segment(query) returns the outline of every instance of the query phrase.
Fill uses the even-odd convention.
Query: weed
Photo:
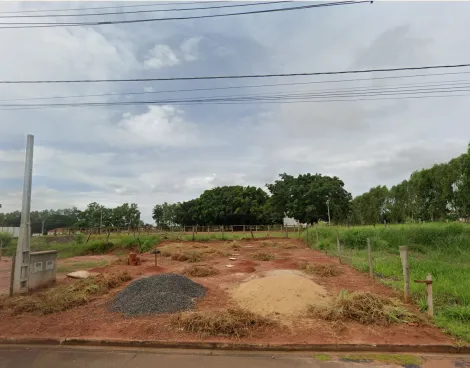
[[[130,275],[126,272],[115,272],[117,273],[102,274],[67,285],[60,285],[35,294],[10,298],[5,297],[0,300],[0,309],[8,311],[12,314],[16,315],[25,313],[48,314],[59,312],[87,303],[91,297],[106,293],[110,289],[118,286],[131,279]]]
[[[267,326],[273,326],[277,323],[269,318],[263,317],[246,310],[236,308],[221,311],[189,312],[184,312],[180,314],[172,320],[172,324],[177,327],[182,329],[187,332],[196,333],[203,336],[225,336],[239,338],[248,336],[254,331]]]
[[[253,259],[261,261],[270,261],[276,258],[275,257],[275,256],[271,254],[262,252],[261,252],[254,254],[252,257]]]
[[[186,262],[193,263],[198,262],[202,260],[202,256],[201,253],[192,251],[194,252],[182,252],[174,253],[171,255],[171,259],[174,260],[182,262]]]
[[[194,265],[192,266],[187,267],[183,270],[183,274],[195,277],[204,277],[211,276],[215,275],[219,273],[217,269],[213,268],[212,266],[198,265]]]
[[[353,355],[346,355],[341,357],[340,360],[354,362],[364,362],[379,361],[388,364],[394,364],[404,366],[419,366],[423,363],[421,357],[413,355],[405,354],[355,354]]]
[[[326,354],[315,354],[314,353],[313,358],[319,361],[330,361],[331,359],[332,358],[328,355]]]
[[[399,300],[367,292],[357,292],[349,293],[343,290],[337,298],[325,305],[310,305],[308,309],[308,315],[331,321],[345,321],[349,320],[358,322],[364,324],[369,324],[388,325],[392,323],[423,322],[423,319],[407,310]]]

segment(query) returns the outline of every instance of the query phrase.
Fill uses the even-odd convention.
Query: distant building
[[[64,228],[58,228],[50,230],[47,231],[47,235],[61,235],[66,233],[66,229]]]

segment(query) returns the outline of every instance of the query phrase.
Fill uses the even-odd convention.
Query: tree
[[[322,176],[321,174],[306,174],[300,175],[296,178],[285,173],[280,175],[280,179],[271,184],[266,184],[271,194],[272,205],[276,212],[281,213],[293,218],[302,223],[313,223],[321,220],[328,221],[328,209],[327,202],[329,200],[331,220],[338,222],[342,221],[347,218],[349,211],[349,203],[351,199],[351,194],[344,189],[344,183],[337,177]]]

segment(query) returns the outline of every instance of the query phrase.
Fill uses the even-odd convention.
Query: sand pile
[[[295,315],[306,311],[308,305],[321,305],[328,301],[327,293],[324,288],[311,280],[298,274],[295,271],[283,270],[262,278],[253,279],[242,284],[232,290],[232,296],[238,303],[241,307],[262,315],[278,314],[285,316]]]

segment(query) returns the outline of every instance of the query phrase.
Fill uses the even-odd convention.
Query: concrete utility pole
[[[15,294],[27,292],[28,288],[30,253],[30,218],[31,200],[32,178],[33,154],[34,136],[29,134],[28,133],[27,140],[25,165],[21,220],[19,237],[17,245],[16,254],[13,266],[10,294]]]

